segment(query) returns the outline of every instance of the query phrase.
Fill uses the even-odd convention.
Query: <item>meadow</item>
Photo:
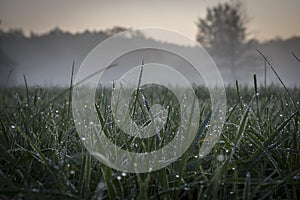
[[[297,199],[300,195],[300,129],[299,112],[300,90],[296,88],[286,88],[282,86],[258,86],[254,77],[253,87],[239,87],[238,82],[233,86],[226,88],[227,100],[227,116],[220,139],[209,154],[203,158],[199,158],[198,152],[206,131],[206,126],[209,122],[209,95],[203,87],[196,87],[195,91],[198,97],[201,110],[200,117],[200,130],[193,143],[185,153],[178,160],[164,168],[154,172],[136,174],[117,171],[103,164],[93,157],[86,149],[77,133],[72,116],[71,105],[72,97],[70,88],[51,88],[29,87],[25,83],[24,87],[1,89],[0,118],[0,199],[155,199]],[[161,137],[165,139],[157,141],[155,137],[149,141],[137,140],[132,146],[128,138],[124,148],[131,151],[146,151],[139,147],[154,141],[153,145],[147,151],[157,148],[171,140],[170,131],[176,128],[176,124],[178,120],[175,114],[168,118],[168,127]],[[99,95],[99,105],[104,116],[99,115],[99,120],[108,119],[111,115],[105,106],[105,98]],[[139,104],[133,106],[139,111],[135,118],[143,123],[147,121]],[[157,95],[171,98],[164,89],[155,90]],[[108,134],[113,131],[120,131],[113,125],[106,128]],[[116,144],[122,145],[124,138],[119,140],[110,136]],[[152,91],[144,91],[146,95]]]

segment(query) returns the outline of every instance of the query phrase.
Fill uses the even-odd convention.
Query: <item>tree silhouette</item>
[[[123,27],[117,26],[114,27],[110,29],[108,29],[104,32],[107,34],[111,36],[112,35],[122,32],[127,30],[128,29]]]
[[[237,2],[229,3],[218,4],[217,6],[207,9],[206,17],[202,19],[200,17],[197,23],[198,29],[197,41],[201,43],[209,52],[214,58],[222,62],[222,64],[230,67],[235,68],[237,59],[241,57],[245,50],[246,28],[246,22],[247,20],[245,12],[242,9],[241,3]]]
[[[11,73],[12,72],[14,67],[16,64],[16,62],[5,53],[2,48],[2,37],[4,34],[4,32],[2,30],[1,26],[0,26],[0,87],[5,84],[7,84],[10,79]],[[1,25],[1,21],[0,19],[0,25]]]

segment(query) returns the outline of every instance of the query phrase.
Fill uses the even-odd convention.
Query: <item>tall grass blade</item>
[[[273,66],[261,51],[257,50],[258,52],[263,58],[271,68],[274,73],[280,82],[281,84],[284,88],[290,99],[294,105],[295,108],[297,108],[296,104],[294,100],[286,86],[282,80],[279,75],[276,71]]]

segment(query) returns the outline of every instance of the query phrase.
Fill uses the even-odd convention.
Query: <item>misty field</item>
[[[219,141],[208,155],[200,159],[198,153],[205,134],[206,126],[209,122],[209,95],[206,90],[200,87],[196,88],[196,93],[199,99],[201,111],[199,132],[191,146],[177,161],[162,169],[150,173],[134,174],[117,171],[106,166],[90,155],[82,143],[76,131],[71,110],[71,91],[64,88],[13,88],[1,90],[0,141],[0,199],[153,199],[297,199],[300,195],[300,122],[299,110],[300,90],[295,88],[288,91],[279,86],[259,87],[255,84],[251,87],[240,87],[227,87],[227,115],[225,124]],[[132,145],[127,141],[126,145],[127,150],[140,151],[139,146],[145,141],[137,141]],[[169,130],[176,129],[176,116],[168,118]],[[168,96],[163,89],[156,91],[158,96]],[[170,135],[165,135],[165,142],[171,139]],[[156,148],[165,143],[158,143],[151,148]],[[101,107],[101,113],[106,113],[105,106]],[[109,113],[101,117],[108,118]],[[114,141],[120,145],[123,141]],[[105,99],[100,97],[98,102]]]

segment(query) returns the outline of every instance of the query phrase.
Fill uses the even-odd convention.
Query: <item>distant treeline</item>
[[[29,36],[25,36],[21,30],[0,31],[0,85],[13,84],[22,84],[22,77],[24,73],[31,84],[48,85],[64,85],[68,83],[70,75],[72,63],[75,62],[75,69],[77,69],[87,54],[99,43],[115,33],[125,30],[125,28],[115,27],[115,28],[103,31],[86,31],[79,33],[69,33],[56,28],[44,34],[35,34],[33,33]],[[248,42],[247,52],[243,57],[242,62],[237,65],[234,69],[212,55],[217,65],[220,69],[226,81],[231,82],[236,79],[245,80],[252,79],[252,73],[263,75],[264,62],[255,50],[259,48],[275,65],[277,70],[288,83],[288,85],[299,85],[299,80],[300,68],[299,64],[292,55],[292,53],[300,56],[300,37],[293,37],[288,39],[283,39],[277,38],[273,40],[261,42],[254,39]],[[271,73],[268,78],[269,83],[273,80]]]

